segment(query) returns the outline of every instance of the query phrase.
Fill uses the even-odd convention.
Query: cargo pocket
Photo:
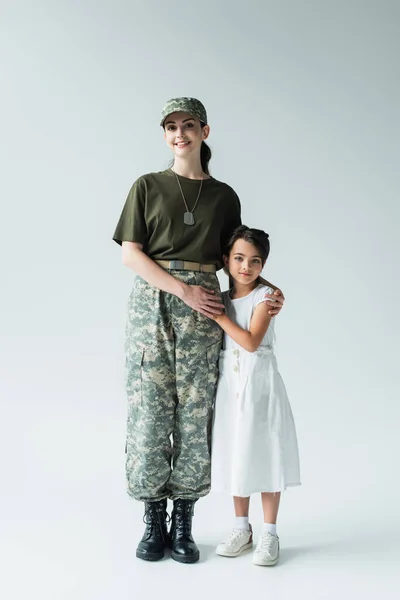
[[[126,354],[125,369],[125,376],[127,399],[128,403],[127,412],[127,436],[125,452],[131,436],[133,436],[133,431],[137,416],[137,412],[142,403],[142,383],[143,371],[144,349],[136,348]]]
[[[207,435],[208,449],[211,455],[211,445],[212,427],[213,415],[214,401],[218,376],[218,364],[221,347],[221,342],[219,341],[207,347],[206,351],[208,371],[206,399],[208,411]]]
[[[206,351],[207,359],[208,370],[207,389],[207,401],[213,404],[216,386],[218,378],[218,364],[221,347],[221,342],[219,341],[214,343],[207,347]]]

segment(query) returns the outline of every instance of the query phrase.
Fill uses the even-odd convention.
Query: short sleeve
[[[225,254],[228,243],[235,229],[242,224],[241,219],[241,206],[240,201],[236,193],[232,189],[233,196],[233,200],[228,210],[225,218],[223,230],[221,236],[221,248],[223,253]]]
[[[228,307],[228,304],[230,300],[229,295],[229,290],[222,293],[222,301],[224,305],[225,309],[229,308]]]
[[[145,218],[146,198],[146,182],[143,178],[139,178],[132,186],[127,198],[112,239],[121,246],[123,241],[127,241],[139,243],[146,247],[148,236]]]
[[[274,290],[267,286],[262,285],[264,286],[260,286],[255,293],[254,300],[253,309],[259,304],[263,302],[264,300],[265,294],[272,294]]]

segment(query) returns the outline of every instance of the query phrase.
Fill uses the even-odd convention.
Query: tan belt
[[[216,266],[213,264],[203,264],[196,262],[187,261],[181,260],[170,260],[172,261],[164,260],[155,260],[156,263],[165,269],[180,270],[197,271],[201,272],[216,273]]]

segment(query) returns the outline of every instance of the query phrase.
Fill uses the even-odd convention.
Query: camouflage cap
[[[171,99],[166,103],[162,111],[162,116],[160,125],[163,126],[167,116],[175,112],[185,112],[196,118],[198,118],[202,123],[207,124],[207,115],[206,110],[204,106],[200,101],[195,98],[187,97],[180,97]]]

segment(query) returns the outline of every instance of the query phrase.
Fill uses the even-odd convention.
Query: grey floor
[[[123,600],[148,596],[206,598],[243,598],[258,594],[272,598],[355,599],[398,598],[399,580],[396,571],[400,557],[399,530],[392,518],[395,507],[387,503],[382,515],[370,495],[360,504],[357,499],[357,484],[345,494],[334,495],[307,484],[286,492],[282,502],[279,529],[281,541],[281,559],[278,566],[271,568],[254,567],[251,562],[251,551],[235,560],[215,556],[215,546],[229,530],[232,516],[230,498],[210,495],[197,504],[193,533],[201,549],[201,561],[194,565],[179,565],[168,557],[155,564],[135,559],[135,546],[143,531],[141,505],[129,499],[124,492],[122,464],[100,447],[76,458],[71,467],[60,470],[54,457],[42,462],[40,470],[16,473],[20,485],[24,481],[25,495],[5,495],[0,537],[1,597],[5,600],[28,598],[42,600]],[[262,518],[259,500],[255,499],[252,505],[251,519],[257,537]],[[89,477],[85,462],[97,458],[99,462]]]

